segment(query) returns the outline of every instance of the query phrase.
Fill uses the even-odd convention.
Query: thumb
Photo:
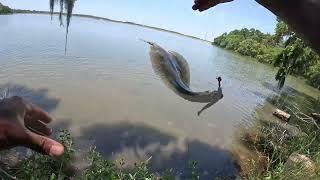
[[[53,157],[59,157],[63,155],[64,151],[64,146],[58,142],[55,141],[47,137],[46,137],[30,132],[29,135],[28,145],[27,143],[26,146],[33,150],[43,154],[52,156]]]

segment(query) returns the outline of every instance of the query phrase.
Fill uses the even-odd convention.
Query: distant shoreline
[[[71,16],[87,18],[91,19],[107,21],[117,23],[127,24],[132,25],[139,26],[145,28],[152,29],[160,31],[167,32],[190,38],[197,40],[199,40],[205,42],[212,43],[211,41],[205,40],[194,36],[188,35],[178,32],[170,30],[160,28],[147,25],[140,24],[132,22],[126,21],[115,20],[107,18],[97,16],[81,14],[74,14]],[[50,15],[50,12],[46,11],[25,10],[15,9],[13,9],[13,14],[41,14]],[[60,13],[55,12],[52,14],[57,15]],[[64,13],[63,15],[65,15]]]

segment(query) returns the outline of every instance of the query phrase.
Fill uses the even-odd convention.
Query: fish
[[[176,94],[186,100],[193,102],[214,104],[223,98],[222,88],[220,87],[217,89],[219,90],[198,92],[194,91],[190,88],[190,71],[188,63],[184,57],[180,54],[174,51],[168,51],[163,48],[157,44],[153,42],[142,40],[150,45],[150,49],[149,53],[152,67],[156,75],[157,74],[167,87],[173,91]]]

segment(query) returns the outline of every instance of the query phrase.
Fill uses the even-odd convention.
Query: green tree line
[[[280,88],[284,86],[285,80],[288,75],[292,75],[301,76],[307,79],[310,85],[319,89],[320,89],[320,58],[318,54],[306,45],[307,44],[293,32],[290,29],[284,22],[278,19],[274,34],[266,34],[256,29],[249,29],[245,28],[240,30],[235,30],[228,33],[225,33],[214,39],[213,44],[226,49],[231,50],[245,56],[248,56],[256,59],[260,62],[272,64],[279,68],[275,78],[279,83]]]
[[[8,7],[9,6],[4,6],[4,5],[0,3],[0,14],[9,14],[13,13],[13,10]]]

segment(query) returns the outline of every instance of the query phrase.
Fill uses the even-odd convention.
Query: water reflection
[[[47,94],[49,94],[49,90],[45,88],[39,89],[34,89],[24,85],[18,84],[13,84],[8,83],[4,84],[0,84],[0,99],[5,98],[9,98],[15,96],[19,96],[25,99],[42,108],[48,112],[53,112],[58,106],[61,100],[54,97],[51,97]]]
[[[193,160],[199,162],[197,172],[200,179],[223,179],[234,179],[238,174],[238,167],[231,154],[227,151],[217,146],[211,146],[199,140],[185,139],[181,141],[171,134],[168,134],[151,126],[139,123],[131,123],[126,122],[122,123],[117,123],[112,125],[98,124],[83,129],[83,138],[92,137],[93,144],[95,144],[98,152],[110,159],[116,159],[123,158],[123,153],[134,162],[148,159],[152,157],[149,162],[150,167],[154,172],[165,173],[170,167],[170,172],[176,176],[176,179],[188,179],[191,175],[191,170],[188,166],[188,161]],[[129,164],[125,164],[125,168],[130,168]]]
[[[195,92],[191,90],[190,85],[190,71],[188,63],[183,56],[176,52],[172,51],[167,51],[155,43],[147,42],[150,46],[150,58],[154,72],[159,76],[166,86],[172,90],[178,95],[183,98],[191,102],[208,103],[201,110],[197,112],[198,116],[205,110],[209,108],[215,104],[223,98],[223,94],[220,82],[222,81],[221,77],[217,78],[219,86],[218,90],[214,91]]]

